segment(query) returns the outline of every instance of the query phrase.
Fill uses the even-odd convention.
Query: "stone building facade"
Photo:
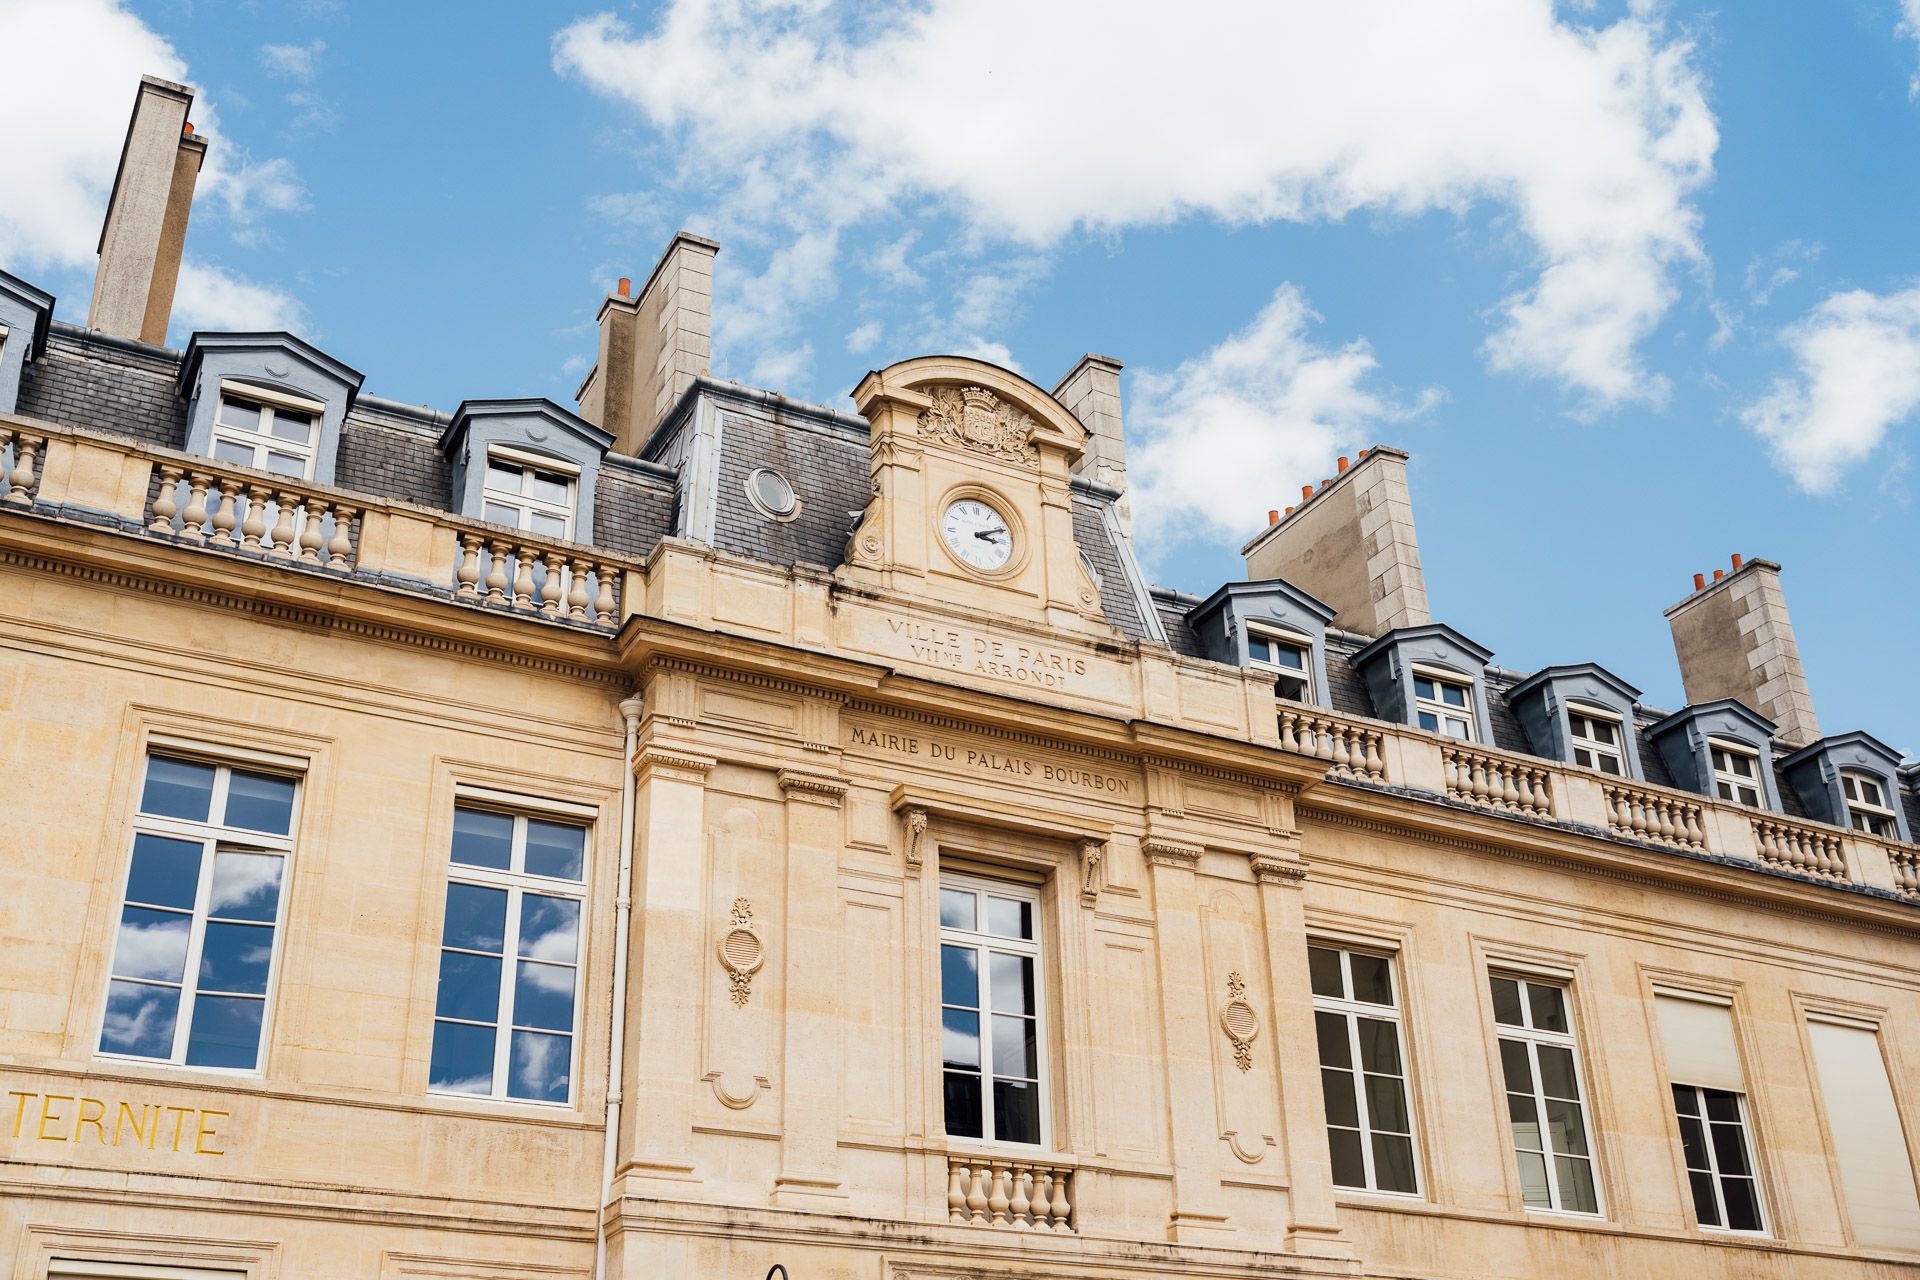
[[[707,376],[713,242],[678,236],[637,295],[625,281],[601,308],[600,360],[575,410],[538,399],[469,400],[445,415],[361,393],[361,374],[291,334],[196,334],[184,352],[145,342],[185,234],[180,197],[205,143],[174,151],[184,89],[151,84],[137,102],[95,296],[141,300],[87,328],[54,321],[48,293],[0,272],[0,765],[9,781],[0,872],[0,1252],[15,1279],[762,1277],[777,1263],[795,1280],[1130,1280],[1148,1277],[1895,1277],[1920,1266],[1920,806],[1913,768],[1865,731],[1819,737],[1775,563],[1741,561],[1671,610],[1690,706],[1664,714],[1587,655],[1523,676],[1429,612],[1402,453],[1376,448],[1303,497],[1248,545],[1249,578],[1200,596],[1150,587],[1130,547],[1117,360],[1089,356],[1051,392],[976,359],[916,357],[867,375],[845,414]]]

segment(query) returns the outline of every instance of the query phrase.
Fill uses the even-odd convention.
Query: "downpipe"
[[[638,726],[644,703],[639,697],[631,697],[618,704],[624,723],[623,773],[620,826],[620,855],[615,912],[614,959],[603,1169],[599,1196],[595,1204],[596,1232],[594,1280],[606,1280],[606,1238],[605,1209],[615,1175],[618,1134],[622,1107],[622,1088],[627,1001],[628,963],[636,813],[635,766]]]

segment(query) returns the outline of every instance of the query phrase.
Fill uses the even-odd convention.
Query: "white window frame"
[[[1866,770],[1842,769],[1839,774],[1847,809],[1848,825],[1852,830],[1880,839],[1891,840],[1897,838],[1898,826],[1888,795],[1888,789],[1883,778]],[[1864,789],[1869,786],[1880,798],[1878,802],[1864,799]]]
[[[1585,702],[1569,702],[1566,707],[1569,731],[1569,754],[1571,764],[1625,780],[1629,778],[1626,736],[1627,727],[1623,718],[1616,713]],[[1610,725],[1617,737],[1613,745],[1608,745],[1581,733],[1575,719]],[[1599,763],[1602,758],[1611,759],[1615,767],[1611,772]],[[1579,758],[1583,751],[1593,758],[1584,762]]]
[[[1396,952],[1310,936],[1308,948],[1331,951],[1339,955],[1343,987],[1348,993],[1354,990],[1350,957],[1360,953],[1386,962],[1393,1005],[1383,1006],[1345,996],[1335,997],[1313,993],[1313,1010],[1341,1017],[1346,1029],[1355,1093],[1366,1185],[1360,1188],[1335,1183],[1335,1190],[1418,1200],[1425,1197],[1422,1157],[1412,1087],[1411,1064],[1402,1009],[1404,998]],[[1373,1132],[1362,1063],[1358,1026],[1360,1016],[1391,1023],[1394,1027],[1401,1070],[1402,1103],[1408,1118],[1408,1133],[1415,1186],[1411,1192],[1379,1188],[1371,1137]],[[1330,1130],[1337,1127],[1329,1120],[1325,1127]]]
[[[1475,682],[1456,673],[1422,665],[1414,665],[1411,670],[1414,694],[1414,726],[1460,741],[1477,744],[1479,738]],[[1462,707],[1445,702],[1438,690],[1443,684],[1463,691],[1465,701]],[[1429,698],[1419,696],[1416,682],[1421,680],[1429,681],[1436,685],[1435,697]],[[1464,735],[1449,733],[1445,727],[1448,720],[1459,720],[1467,730]],[[1428,729],[1419,724],[1422,713],[1434,715],[1439,727]]]
[[[483,466],[480,518],[485,519],[486,505],[490,503],[508,507],[517,513],[516,523],[510,526],[538,537],[550,537],[554,535],[535,533],[530,526],[535,513],[561,518],[565,524],[564,532],[559,536],[562,541],[574,541],[581,484],[580,470],[576,465],[548,456],[494,444],[487,449]],[[523,493],[511,493],[496,489],[490,483],[496,461],[502,465],[520,468],[523,473],[537,470],[565,478],[568,496],[565,503],[554,503]]]
[[[294,396],[238,380],[223,380],[218,387],[207,456],[218,458],[214,449],[223,441],[253,450],[253,462],[245,464],[257,470],[268,471],[262,455],[270,451],[296,456],[302,460],[302,473],[287,479],[313,480],[325,407],[322,402]],[[312,419],[311,439],[304,443],[287,440],[271,434],[271,420],[279,410],[289,410],[310,415]],[[260,411],[260,429],[254,430],[223,423],[222,413],[229,396],[253,403]]]
[[[1713,784],[1713,793],[1716,798],[1733,803],[1755,808],[1766,808],[1766,792],[1762,779],[1759,753],[1749,747],[1723,739],[1708,738],[1709,763]],[[1746,760],[1753,767],[1752,777],[1744,777],[1729,769],[1724,771],[1714,757],[1716,753],[1730,759],[1737,758]],[[1741,790],[1753,792],[1754,799],[1750,802],[1740,797]],[[1723,788],[1733,794],[1722,794]]]
[[[447,945],[444,914],[435,948],[435,998],[432,1025],[445,1022],[469,1026],[491,1026],[496,1032],[490,1089],[485,1094],[427,1087],[431,1097],[565,1109],[576,1106],[583,1051],[582,1021],[588,935],[594,811],[484,792],[463,790],[455,797],[454,808],[479,810],[513,818],[508,869],[487,868],[451,860],[453,825],[447,826],[447,881],[507,891],[506,919],[503,930],[500,989],[494,1023],[442,1016],[437,1013],[439,956],[450,950],[469,955],[492,955]],[[574,899],[579,904],[572,1025],[569,1035],[568,1097],[563,1100],[525,1098],[509,1094],[513,1034],[520,1029],[555,1035],[550,1028],[518,1027],[512,1022],[524,895],[530,891],[542,896]],[[529,818],[579,826],[583,830],[581,879],[577,882],[513,869],[525,865],[527,825]],[[428,1051],[431,1072],[431,1034]]]
[[[1588,1220],[1606,1217],[1606,1198],[1601,1176],[1591,1096],[1578,1043],[1578,1025],[1571,981],[1498,966],[1488,971],[1489,991],[1492,978],[1504,979],[1519,983],[1523,1025],[1500,1022],[1495,1010],[1496,1064],[1501,1104],[1500,1114],[1507,1133],[1507,1145],[1517,1173],[1519,1152],[1506,1099],[1512,1091],[1505,1080],[1504,1061],[1497,1042],[1509,1039],[1526,1047],[1531,1075],[1532,1099],[1541,1130],[1542,1154],[1547,1177],[1550,1206],[1522,1205],[1527,1212],[1560,1214]],[[1581,1118],[1595,1202],[1593,1211],[1565,1207],[1556,1155],[1547,1132],[1547,1099],[1543,1089],[1538,1049],[1544,1046],[1564,1048],[1570,1053]],[[1559,989],[1569,1028],[1567,1033],[1534,1028],[1532,1004],[1526,989],[1531,985]]]
[[[1276,698],[1309,706],[1316,705],[1315,686],[1313,676],[1313,646],[1310,637],[1283,628],[1248,623],[1247,636],[1249,644],[1248,663],[1250,667],[1276,674]],[[1254,639],[1299,650],[1302,657],[1302,665],[1298,669],[1254,657],[1250,645]],[[1300,695],[1295,699],[1279,692],[1278,682],[1280,678],[1300,684]]]
[[[114,943],[109,952],[99,1018],[92,1036],[94,1060],[159,1066],[243,1078],[263,1077],[282,963],[293,863],[305,795],[305,772],[300,763],[258,753],[216,756],[156,739],[142,753],[140,779],[114,914]],[[101,1050],[109,1014],[111,986],[116,980],[147,986],[174,987],[172,982],[116,977],[119,921],[128,902],[135,844],[142,833],[203,844],[171,1048],[167,1059]],[[226,852],[267,852],[283,858],[261,1017],[261,1031],[252,1069],[186,1063],[195,1004],[200,994],[199,973],[210,908],[211,890],[216,854]],[[207,823],[140,813],[150,763],[155,756],[214,767],[215,773]],[[295,789],[286,837],[212,822],[214,813],[225,817],[232,769],[272,774],[291,779]]]
[[[1696,1119],[1701,1129],[1708,1167],[1698,1171],[1686,1163],[1684,1133],[1680,1147],[1683,1173],[1705,1172],[1709,1175],[1720,1226],[1700,1222],[1695,1205],[1695,1222],[1703,1232],[1750,1237],[1770,1237],[1769,1218],[1760,1177],[1745,1093],[1721,1089],[1710,1090],[1733,1098],[1738,1118],[1736,1124],[1750,1172],[1745,1175],[1723,1175],[1712,1129],[1717,1122],[1707,1119],[1706,1097],[1709,1088],[1675,1081],[1670,1089],[1691,1091],[1697,1110],[1697,1116],[1687,1117],[1680,1115],[1677,1096],[1674,1101],[1677,1124],[1684,1130],[1685,1119]],[[1751,1183],[1760,1226],[1752,1229],[1729,1227],[1723,1177],[1742,1178]],[[1687,1179],[1689,1205],[1693,1204],[1691,1177]]]
[[[1051,1097],[1048,1066],[1049,1027],[1046,994],[1047,970],[1042,946],[1044,926],[1041,895],[1037,886],[956,872],[942,872],[937,888],[970,891],[976,895],[976,924],[984,927],[973,932],[940,926],[938,943],[972,947],[978,953],[996,951],[1029,957],[1033,961],[1038,1128],[1038,1141],[1031,1144],[994,1138],[991,966],[984,962],[977,965],[981,1056],[981,1137],[947,1134],[949,1142],[968,1148],[997,1148],[1052,1152]],[[1027,941],[984,932],[988,895],[1030,903],[1034,937]],[[936,989],[935,1007],[943,1012],[935,1034],[944,1035],[944,1011],[947,1007],[943,991]],[[935,1059],[941,1063],[942,1124],[944,1133],[944,1053]]]

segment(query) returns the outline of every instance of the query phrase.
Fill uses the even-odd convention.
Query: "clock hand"
[[[998,530],[977,530],[973,535],[978,539],[992,541],[997,539],[1002,532]]]

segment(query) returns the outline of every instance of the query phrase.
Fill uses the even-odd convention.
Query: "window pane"
[[[970,891],[943,887],[940,892],[941,927],[971,932],[977,931],[977,896]]]
[[[1438,732],[1439,727],[1439,718],[1433,714],[1425,711],[1420,711],[1417,716],[1418,726],[1425,730]]]
[[[1708,1088],[1704,1090],[1706,1117],[1711,1121],[1727,1123],[1740,1123],[1741,1115],[1736,1095],[1728,1091]]]
[[[577,962],[580,901],[531,893],[524,893],[522,899],[520,932],[517,950],[522,957],[565,964]]]
[[[1369,1071],[1398,1075],[1403,1073],[1399,1051],[1397,1026],[1389,1021],[1363,1017],[1356,1020],[1362,1069]]]
[[[1364,1189],[1366,1183],[1361,1135],[1352,1129],[1329,1129],[1329,1140],[1333,1181],[1336,1185]]]
[[[1472,732],[1470,724],[1463,720],[1448,718],[1445,722],[1445,733],[1464,741],[1472,740]]]
[[[1312,994],[1336,998],[1344,997],[1344,992],[1340,953],[1329,948],[1309,947],[1309,962]]]
[[[1561,988],[1530,982],[1527,986],[1528,1000],[1532,1016],[1532,1024],[1536,1029],[1554,1032],[1565,1032],[1569,1029],[1565,1011],[1564,994]]]
[[[482,517],[485,521],[517,528],[520,520],[520,512],[518,508],[490,501],[483,503]]]
[[[1443,702],[1448,706],[1465,707],[1467,703],[1466,691],[1464,687],[1450,684],[1442,684],[1440,688]]]
[[[250,431],[259,431],[260,407],[251,402],[228,396],[222,396],[217,418],[223,424]]]
[[[185,1062],[192,1066],[250,1070],[256,1067],[265,1000],[248,997],[201,995],[195,1001]]]
[[[485,481],[485,487],[512,494],[521,494],[523,485],[523,473],[520,467],[489,460]]]
[[[116,944],[113,972],[118,977],[151,979],[177,983],[183,981],[192,917],[188,914],[128,906],[123,908]]]
[[[1489,980],[1496,1022],[1514,1026],[1524,1026],[1518,983],[1511,979],[1495,976]]]
[[[1550,1208],[1552,1203],[1547,1177],[1545,1157],[1533,1151],[1518,1151],[1516,1156],[1524,1203],[1530,1207]]]
[[[1760,1214],[1755,1183],[1747,1178],[1723,1179],[1722,1188],[1727,1208],[1727,1227],[1734,1230],[1751,1231],[1761,1230],[1763,1226]]]
[[[1516,1147],[1531,1151],[1538,1151],[1544,1149],[1535,1101],[1532,1097],[1518,1094],[1508,1094],[1508,1109]]]
[[[979,1015],[971,1010],[949,1009],[942,1010],[942,1029],[943,1063],[944,1067],[978,1070],[981,1064],[981,1055],[979,1039]]]
[[[140,833],[135,839],[126,897],[128,901],[192,910],[196,900],[202,844],[196,841],[184,841]]]
[[[564,824],[529,818],[527,825],[526,847],[524,869],[530,874],[575,881],[583,880],[585,828],[577,825]]]
[[[452,882],[448,884],[444,945],[497,953],[503,951],[507,898],[505,890]]]
[[[1370,1129],[1399,1134],[1410,1133],[1403,1083],[1397,1076],[1366,1075],[1365,1083]]]
[[[1392,988],[1390,961],[1382,957],[1357,953],[1351,955],[1351,968],[1353,987],[1353,1000],[1389,1006],[1394,1004]]]
[[[1377,1187],[1383,1191],[1414,1193],[1417,1188],[1414,1174],[1411,1138],[1377,1133],[1371,1136]]]
[[[265,469],[275,474],[289,477],[302,478],[306,473],[306,460],[298,456],[274,451],[268,451]]]
[[[988,932],[995,936],[1026,940],[1033,939],[1032,902],[989,895],[988,900]]]
[[[1424,677],[1416,677],[1414,683],[1416,698],[1435,699],[1435,686],[1433,681]]]
[[[144,813],[193,821],[206,821],[209,815],[215,769],[212,765],[160,756],[150,757],[140,810]]]
[[[565,518],[545,512],[534,511],[529,513],[529,529],[537,535],[558,539],[567,537],[567,522]]]
[[[1273,660],[1280,665],[1296,670],[1305,670],[1305,655],[1303,650],[1296,646],[1282,644],[1274,647]]]
[[[1345,1018],[1340,1015],[1318,1010],[1315,1015],[1316,1030],[1321,1063],[1326,1066],[1349,1068],[1353,1065]]]
[[[310,414],[297,410],[281,408],[275,410],[271,425],[271,434],[280,438],[298,443],[308,443],[312,440],[313,419]]]
[[[995,1013],[992,1017],[992,1045],[993,1071],[996,1076],[1037,1080],[1037,1047],[1035,1041],[1036,1022],[1032,1019]]]
[[[570,1033],[574,1028],[574,989],[576,970],[571,966],[522,961],[517,966],[513,1013],[514,1025]]]
[[[1677,1084],[1671,1086],[1678,1114],[1682,1116],[1699,1116],[1699,1109],[1696,1094],[1692,1087]]]
[[[1579,1099],[1579,1094],[1574,1072],[1573,1056],[1570,1050],[1559,1046],[1541,1045],[1537,1047],[1541,1092],[1550,1098]]]
[[[117,981],[109,984],[107,1006],[100,1045],[101,1052],[165,1059],[171,1056],[180,994],[176,988]]]
[[[563,1103],[567,1101],[570,1082],[571,1036],[517,1030],[513,1035],[509,1069],[508,1094],[514,1098]]]
[[[1353,1072],[1328,1067],[1322,1069],[1323,1100],[1327,1118],[1329,1124],[1356,1127],[1359,1122]]]
[[[1688,1176],[1689,1186],[1698,1221],[1702,1226],[1717,1227],[1722,1225],[1718,1204],[1714,1192],[1714,1182],[1710,1173],[1701,1171],[1689,1171]]]
[[[265,995],[273,951],[274,930],[266,925],[212,922],[206,925],[197,982],[198,990]],[[194,1035],[198,1034],[199,1014],[196,1010]]]
[[[443,950],[441,956],[436,1015],[491,1023],[497,1019],[502,961],[496,957]]]
[[[565,476],[537,470],[532,472],[532,480],[528,491],[530,496],[543,501],[555,504],[568,504],[571,496],[571,485]]]
[[[1598,1208],[1590,1160],[1556,1156],[1555,1164],[1560,1183],[1563,1209],[1576,1212],[1596,1213]]]
[[[295,785],[291,779],[234,769],[230,773],[224,825],[279,835],[289,833]]]
[[[1588,1155],[1582,1110],[1578,1103],[1549,1098],[1545,1103],[1548,1132],[1552,1149],[1557,1153],[1567,1155]]]
[[[1031,957],[992,952],[989,956],[991,997],[993,1010],[998,1013],[1021,1014],[1033,1014],[1035,1010],[1033,986],[1033,961]]]
[[[950,1137],[982,1138],[982,1096],[979,1076],[952,1072],[946,1072],[943,1081],[944,1105],[944,1129]]]
[[[1677,1118],[1682,1139],[1684,1164],[1691,1170],[1710,1170],[1704,1127],[1698,1119],[1692,1116],[1682,1115]]]
[[[1746,1146],[1741,1127],[1733,1124],[1714,1124],[1710,1126],[1714,1152],[1720,1173],[1725,1176],[1746,1176],[1753,1172],[1748,1161]]]
[[[1249,637],[1248,644],[1249,657],[1254,661],[1267,662],[1272,661],[1272,647],[1270,642],[1262,637]]]
[[[1532,1094],[1534,1086],[1532,1067],[1527,1046],[1523,1042],[1502,1039],[1499,1044],[1505,1087],[1512,1092]]]
[[[211,917],[269,922],[276,920],[284,860],[281,855],[228,851],[216,852],[209,902],[209,913]]]
[[[510,868],[513,819],[510,815],[473,809],[456,808],[451,856],[452,862],[501,870]]]
[[[217,461],[233,465],[250,467],[254,465],[255,449],[251,445],[224,439],[216,439],[213,443],[212,456]]]
[[[491,1092],[495,1038],[495,1028],[444,1022],[435,1022],[430,1067],[430,1088],[460,1093],[486,1095]]]
[[[1036,1145],[1040,1140],[1038,1086],[1030,1083],[994,1080],[993,1093],[995,1139],[999,1141]]]
[[[978,954],[974,949],[945,943],[941,949],[942,983],[942,1003],[977,1009],[980,1003],[977,968]]]

